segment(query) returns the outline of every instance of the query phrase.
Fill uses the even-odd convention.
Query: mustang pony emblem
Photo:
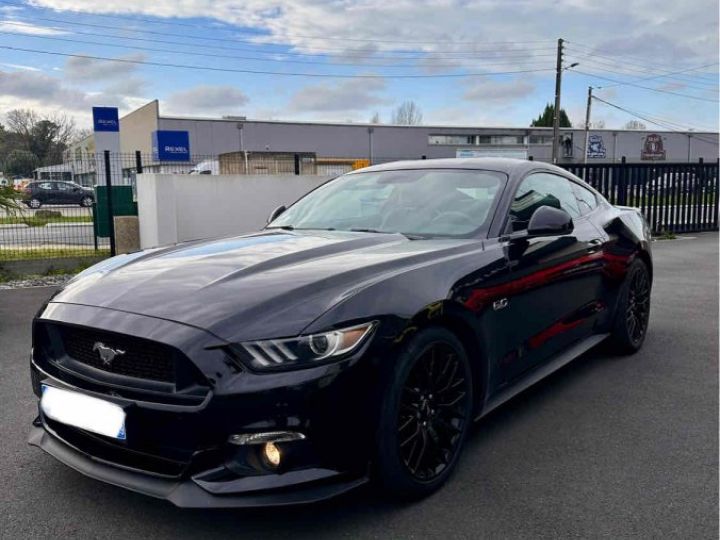
[[[124,355],[125,351],[118,349],[114,349],[105,345],[101,342],[95,342],[93,346],[93,351],[98,352],[100,358],[105,365],[110,365],[114,359],[118,356]]]

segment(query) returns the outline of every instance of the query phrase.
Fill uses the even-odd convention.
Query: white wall
[[[140,226],[140,242],[143,249],[183,241],[246,233],[258,230],[263,227],[270,212],[281,204],[289,205],[306,193],[331,178],[330,176],[258,175],[192,175],[140,174],[137,179],[137,197]]]

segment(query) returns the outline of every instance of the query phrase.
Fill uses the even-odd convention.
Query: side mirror
[[[574,228],[571,216],[564,210],[548,206],[540,206],[532,215],[528,224],[527,233],[529,237],[556,236],[569,234]]]
[[[268,224],[275,220],[278,217],[286,210],[286,206],[285,205],[281,205],[274,209],[270,214],[267,220]]]

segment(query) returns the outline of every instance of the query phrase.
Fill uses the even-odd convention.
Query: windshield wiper
[[[391,234],[400,234],[410,240],[414,240],[425,239],[426,237],[409,233],[404,233],[397,231],[383,231],[375,229],[365,228],[351,228],[349,232],[363,232],[368,233]]]
[[[292,225],[283,225],[281,226],[271,226],[265,227],[265,230],[276,229],[287,230],[291,231],[296,230],[311,230],[328,231],[332,231],[337,230],[333,227],[322,228],[316,227],[296,227]]]
[[[376,229],[366,228],[352,228],[348,230],[351,232],[378,233],[381,234],[394,234],[393,232],[385,231],[381,231]]]

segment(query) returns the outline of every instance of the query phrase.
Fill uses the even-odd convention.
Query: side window
[[[525,230],[533,213],[541,206],[549,206],[564,210],[573,218],[579,217],[580,213],[577,200],[569,180],[551,173],[534,173],[525,178],[520,185],[511,204],[510,215],[512,231]]]
[[[66,183],[57,183],[57,189],[61,191],[70,191],[72,190],[72,186]]]
[[[598,203],[595,194],[591,191],[577,184],[572,183],[572,187],[574,191],[578,201],[579,208],[581,215],[587,214],[597,207]]]
[[[45,182],[37,185],[38,188],[44,190],[50,190],[54,189],[53,186],[53,184],[49,182]]]

